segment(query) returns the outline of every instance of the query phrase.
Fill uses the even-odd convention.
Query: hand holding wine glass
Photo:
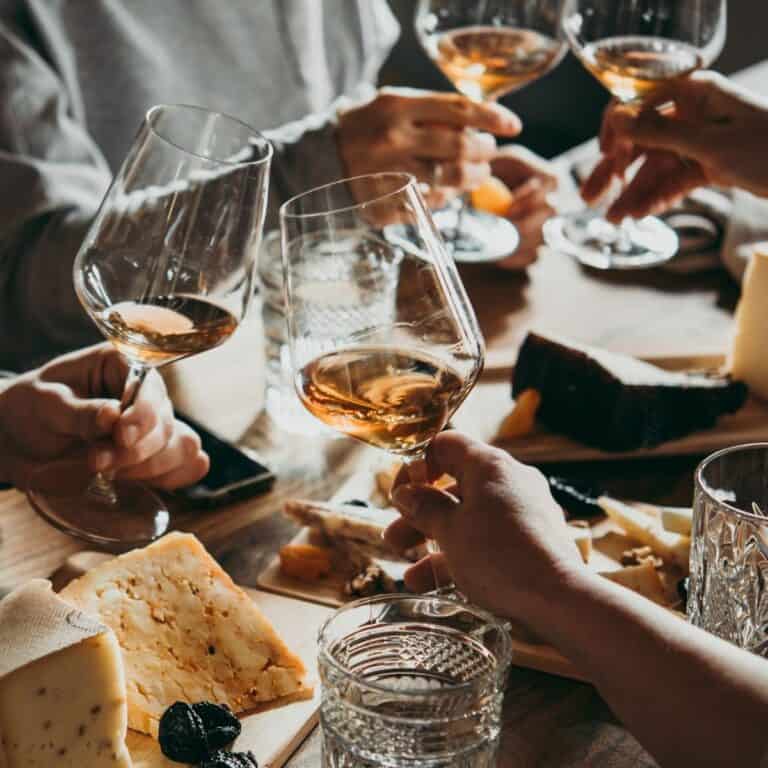
[[[253,291],[254,269],[265,213],[271,145],[253,129],[233,118],[194,106],[157,106],[149,112],[80,249],[74,265],[75,288],[80,301],[103,334],[126,359],[131,368],[122,396],[121,411],[130,409],[149,370],[213,348],[232,336],[247,311]],[[108,472],[88,481],[87,466],[57,461],[34,476],[29,493],[30,501],[48,521],[67,532],[105,547],[126,548],[143,544],[164,533],[173,522],[162,500],[145,488]]]

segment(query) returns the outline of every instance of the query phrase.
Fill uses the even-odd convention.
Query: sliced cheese
[[[167,707],[176,701],[194,702],[208,700],[228,705],[236,714],[251,710],[262,704],[287,697],[296,698],[312,695],[303,680],[305,669],[300,659],[291,652],[247,594],[238,588],[193,535],[171,533],[146,548],[130,552],[99,566],[65,588],[61,597],[99,618],[114,630],[122,650],[127,675],[129,727],[156,736],[159,719]]]
[[[581,555],[584,563],[588,564],[592,554],[593,546],[591,530],[588,523],[581,521],[568,523],[569,532]]]
[[[46,582],[36,581],[6,599],[16,603],[0,604],[0,632],[4,635],[12,630],[16,631],[16,643],[33,649],[42,648],[49,642],[66,646],[14,670],[0,679],[0,767],[13,768],[131,768],[132,762],[125,744],[127,729],[126,685],[120,649],[114,633],[107,627],[92,621],[57,598]],[[88,636],[70,645],[73,627]],[[22,615],[23,619],[17,623],[14,618]]]
[[[613,571],[600,573],[603,577],[642,595],[656,603],[664,606],[668,604],[667,594],[663,582],[654,565],[650,560],[639,565],[626,567]]]
[[[656,554],[666,562],[685,570],[689,567],[690,538],[663,529],[658,519],[649,516],[632,506],[608,497],[600,497],[597,502],[609,518],[616,523],[631,537],[635,539],[640,543],[650,546]]]
[[[686,536],[690,536],[692,529],[692,508],[680,508],[662,507],[661,517],[662,525],[665,530],[680,534]]]
[[[764,244],[762,248],[754,252],[743,279],[741,299],[737,309],[735,321],[735,330],[730,358],[730,372],[735,379],[745,382],[752,393],[764,399],[768,399],[768,357],[765,352],[768,347],[768,303],[765,298],[768,294],[768,244]]]

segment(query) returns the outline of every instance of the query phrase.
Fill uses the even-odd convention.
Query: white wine
[[[420,351],[391,347],[364,347],[338,350],[324,355],[306,365],[298,374],[297,387],[301,399],[307,409],[326,424],[350,436],[393,453],[410,454],[422,451],[443,428],[468,391],[466,380],[443,362]]]
[[[703,59],[698,50],[689,44],[665,38],[634,36],[608,38],[583,47],[580,55],[585,65],[593,74],[619,100],[626,103],[639,102],[651,95],[662,85],[670,81],[687,76],[703,66]]]
[[[556,66],[564,50],[564,44],[533,30],[490,26],[477,26],[453,30],[432,35],[426,41],[426,48],[439,67],[461,93],[475,100],[490,101],[518,89],[539,78]]]
[[[94,318],[102,332],[128,359],[155,366],[166,363],[208,350],[224,342],[236,329],[238,324],[236,318],[225,308],[204,299],[183,295],[153,297],[145,303],[133,301],[120,302],[105,309]]]

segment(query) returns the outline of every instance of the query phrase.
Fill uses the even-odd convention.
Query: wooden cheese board
[[[262,768],[281,768],[319,721],[320,688],[318,679],[316,637],[322,624],[332,612],[329,608],[312,602],[301,602],[276,594],[255,589],[243,588],[307,667],[307,682],[315,688],[312,698],[265,709],[241,718],[242,733],[231,749],[237,751],[252,750]],[[178,768],[179,764],[164,757],[156,739],[129,730],[127,741],[134,768]],[[111,557],[102,553],[82,552],[70,558],[51,578],[55,586],[59,587]]]
[[[502,420],[512,410],[511,387],[512,369],[487,373],[451,421],[456,428],[478,439],[496,444],[521,461],[539,465],[561,462],[607,461],[672,456],[704,456],[729,446],[768,440],[768,403],[752,396],[738,412],[721,417],[714,427],[652,448],[627,452],[606,452],[581,443],[537,425],[531,434],[511,440],[498,438],[497,433]],[[723,356],[681,356],[660,358],[645,358],[649,362],[671,371],[708,371],[721,369],[725,361]]]
[[[313,602],[323,606],[336,608],[348,601],[343,592],[345,578],[334,573],[311,584],[288,576],[281,571],[279,557],[276,556],[260,574],[257,579],[258,586],[265,590],[300,600]],[[582,681],[586,679],[568,660],[548,645],[538,642],[521,628],[511,627],[514,665]],[[620,560],[623,551],[637,544],[613,523],[605,518],[598,518],[590,524],[593,548],[588,567],[596,573],[608,573],[623,568]],[[331,503],[341,503],[353,498],[380,501],[380,495],[375,487],[372,471],[357,473],[334,494]],[[292,544],[307,544],[310,539],[309,529],[303,527],[293,539]]]

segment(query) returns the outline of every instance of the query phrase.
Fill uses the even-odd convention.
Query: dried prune
[[[226,705],[221,705],[208,702],[200,702],[192,705],[193,710],[201,719],[206,737],[208,752],[219,750],[235,741],[240,734],[242,727],[238,719]]]
[[[209,752],[205,729],[202,719],[192,706],[184,702],[176,702],[165,711],[160,720],[159,727],[159,743],[163,754],[171,760],[184,763],[197,763],[204,759]]]
[[[221,750],[209,756],[206,760],[201,763],[200,768],[258,768],[258,763],[252,752],[230,752]]]

